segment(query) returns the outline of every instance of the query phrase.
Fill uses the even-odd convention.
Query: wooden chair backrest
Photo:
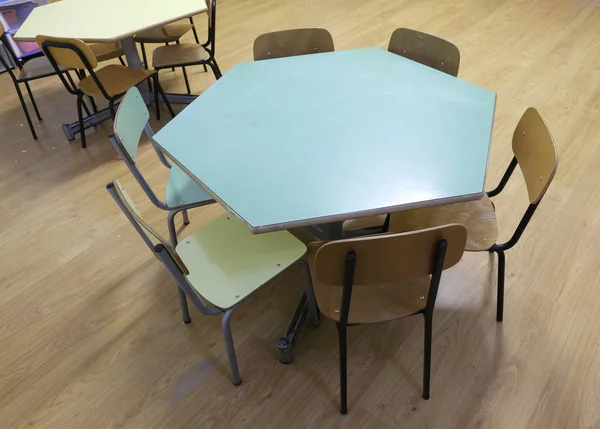
[[[454,76],[458,75],[460,60],[460,51],[455,45],[445,40],[429,34],[406,28],[398,28],[392,34],[389,42],[388,51]]]
[[[149,119],[149,113],[142,96],[137,87],[133,86],[127,92],[120,102],[114,123],[114,134],[124,153],[128,156],[130,161],[135,165],[140,139],[143,131]]]
[[[117,179],[112,182],[114,191],[113,195],[119,205],[129,219],[135,221],[139,228],[136,228],[144,240],[154,253],[154,246],[161,244],[165,247],[176,264],[181,270],[183,274],[188,275],[189,270],[176,252],[167,241],[144,220],[141,215],[135,204]]]
[[[97,59],[89,47],[81,40],[69,38],[62,38],[40,35],[35,38],[37,42],[47,56],[52,58],[58,65],[66,68],[83,69],[95,68],[97,65]],[[77,49],[87,61],[88,65],[84,63],[78,54]],[[64,47],[55,46],[56,44],[65,45]]]
[[[333,241],[325,244],[317,252],[315,256],[315,274],[320,284],[332,286],[343,286],[346,260],[347,253],[353,249],[356,253],[356,264],[354,278],[354,285],[372,285],[407,280],[428,275],[432,273],[439,243],[444,238],[447,242],[446,254],[443,269],[450,268],[460,261],[466,245],[467,233],[465,227],[459,224],[451,224],[437,227],[404,233],[384,234]]]
[[[334,51],[334,43],[331,35],[327,30],[320,28],[303,28],[273,32],[260,35],[255,39],[253,49],[255,61],[317,53],[328,52]]]
[[[548,128],[535,108],[528,108],[521,118],[513,134],[512,148],[524,177],[531,205],[539,202],[548,188],[555,175],[558,163],[558,156],[556,146]]]

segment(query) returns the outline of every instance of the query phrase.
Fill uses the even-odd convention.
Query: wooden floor
[[[318,330],[307,326],[298,342],[295,362],[287,367],[279,363],[275,345],[302,289],[298,272],[292,269],[245,304],[232,320],[243,383],[239,388],[231,385],[219,321],[193,312],[194,323],[182,325],[173,280],[148,250],[105,191],[105,183],[116,177],[122,180],[150,222],[166,233],[164,213],[152,207],[107,141],[108,122],[89,134],[87,150],[65,140],[59,125],[76,117],[75,101],[54,78],[32,84],[44,121],[35,125],[41,140],[32,141],[8,75],[0,76],[0,427],[102,428],[109,427],[154,428],[331,428],[600,428],[600,190],[600,2],[589,0],[424,1],[420,0],[327,0],[303,2],[288,0],[219,0],[216,56],[224,73],[236,63],[251,60],[252,40],[262,32],[304,26],[326,27],[333,33],[337,50],[371,46],[385,47],[395,27],[411,27],[449,39],[462,50],[460,77],[497,92],[498,98],[488,174],[488,189],[496,183],[511,158],[510,139],[519,117],[528,106],[536,106],[553,132],[560,154],[558,174],[521,243],[507,254],[505,322],[495,323],[495,259],[487,254],[469,254],[444,277],[435,314],[431,400],[421,400],[423,321],[417,317],[382,325],[351,328],[349,339],[349,415],[338,414],[337,338],[333,323],[325,321]],[[518,174],[497,202],[502,239],[509,236],[528,203],[523,182]],[[138,162],[152,184],[164,183],[166,175],[147,142],[142,147]],[[201,92],[215,80],[198,68],[190,71],[194,92]],[[220,213],[218,206],[192,212],[192,229]],[[162,80],[169,91],[183,91],[180,73],[167,72]]]

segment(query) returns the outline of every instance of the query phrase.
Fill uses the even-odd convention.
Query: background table
[[[121,41],[129,67],[141,68],[141,62],[133,36],[144,30],[169,23],[205,12],[207,8],[204,0],[63,0],[58,2],[39,7],[33,10],[13,38],[18,41],[35,41],[36,35],[41,35],[79,39],[85,42],[108,42]],[[84,127],[88,128],[110,117],[110,112],[106,109],[84,119]],[[62,125],[68,139],[72,141],[79,130],[79,123],[75,122]],[[178,103],[191,103],[196,96],[167,94],[168,101]]]
[[[425,206],[476,199],[482,197],[495,103],[495,93],[378,48],[370,48],[238,64],[154,136],[156,143],[195,180],[257,233],[325,223]]]

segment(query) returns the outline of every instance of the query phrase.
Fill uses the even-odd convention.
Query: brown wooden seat
[[[320,28],[302,28],[273,32],[260,35],[255,39],[253,48],[254,60],[262,60],[293,56],[334,51],[334,43],[331,35],[327,30]]]
[[[466,249],[470,251],[486,251],[498,253],[498,287],[497,320],[503,321],[503,307],[505,264],[505,251],[513,247],[521,236],[554,177],[559,162],[555,144],[547,127],[536,109],[530,108],[525,111],[518,124],[513,135],[512,146],[514,156],[498,186],[484,196],[481,200],[416,210],[392,213],[389,222],[389,232],[399,232],[432,227],[449,223],[461,223],[467,228],[468,234]],[[517,228],[509,240],[501,244],[497,243],[498,229],[494,206],[490,198],[496,196],[502,191],[517,165],[521,167],[528,193],[530,203]]]
[[[112,64],[104,67],[96,71],[96,75],[104,90],[100,88],[92,76],[88,76],[79,82],[79,89],[85,94],[93,97],[104,96],[103,91],[111,97],[127,92],[128,89],[151,77],[156,73],[151,70],[132,68]]]
[[[158,71],[167,68],[181,67],[184,77],[187,93],[190,94],[191,90],[186,70],[186,66],[191,66],[202,65],[206,71],[206,66],[209,66],[213,72],[217,81],[222,75],[222,74],[216,61],[215,54],[216,14],[216,0],[205,0],[208,11],[208,33],[207,42],[203,44],[198,44],[187,43],[163,46],[156,49],[153,54],[152,66]]]
[[[454,44],[438,37],[429,34],[406,28],[398,28],[392,34],[389,42],[388,51],[454,76],[458,74],[460,62],[460,51]]]
[[[113,42],[109,43],[98,43],[88,44],[88,45],[95,56],[98,62],[102,62],[113,59],[119,58],[122,64],[124,65],[121,57],[125,55],[124,51],[122,47],[121,42]]]
[[[149,29],[135,35],[134,40],[139,43],[166,43],[175,42],[193,28],[193,24],[189,22],[177,22],[179,23],[174,23],[156,27]]]
[[[431,352],[431,344],[433,313],[442,271],[453,266],[460,261],[464,251],[467,234],[465,227],[457,223],[423,230],[404,233],[382,234],[309,245],[308,259],[316,301],[321,312],[336,322],[339,338],[341,413],[347,414],[347,361],[346,330],[348,325],[383,322],[421,313],[425,319],[425,334],[423,388],[423,398],[429,399]]]
[[[77,97],[77,106],[82,147],[86,148],[85,131],[82,109],[85,105],[82,98],[86,95],[92,97],[101,96],[108,100],[110,111],[114,121],[115,113],[114,103],[127,92],[129,88],[151,78],[155,79],[155,101],[157,119],[160,119],[158,100],[158,93],[162,96],[172,117],[174,117],[174,113],[156,77],[158,73],[149,70],[125,67],[120,65],[108,65],[98,70],[93,70],[98,66],[98,61],[89,45],[78,39],[61,38],[39,35],[35,39],[54,68],[58,72],[61,67],[87,71],[89,75],[81,80],[78,85],[60,75],[61,80],[68,91]]]

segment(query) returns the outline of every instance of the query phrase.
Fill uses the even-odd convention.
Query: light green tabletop
[[[495,105],[495,93],[380,49],[370,48],[238,64],[155,135],[154,139],[176,163],[220,202],[238,216],[256,233],[324,223],[438,204],[476,199],[482,197]]]

